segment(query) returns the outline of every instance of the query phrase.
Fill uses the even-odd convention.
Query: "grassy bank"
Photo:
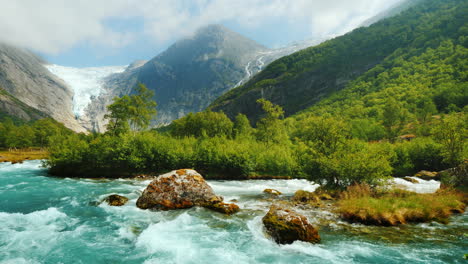
[[[49,154],[46,150],[36,149],[19,149],[17,150],[0,150],[0,162],[5,162],[18,163],[22,162],[26,160],[32,160],[47,159],[49,155]]]
[[[462,193],[451,189],[442,189],[433,194],[422,194],[399,190],[379,191],[373,190],[365,185],[355,185],[349,187],[346,191],[341,194],[341,199],[337,202],[338,212],[342,218],[351,222],[356,222],[371,225],[377,225],[392,226],[409,223],[435,221],[443,223],[447,223],[450,216],[455,213],[461,213],[465,211],[467,199],[466,193]]]

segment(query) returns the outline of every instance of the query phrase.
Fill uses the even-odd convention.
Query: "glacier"
[[[111,74],[123,72],[127,67],[127,65],[123,66],[112,66],[92,67],[80,68],[64,66],[53,64],[44,65],[49,71],[64,81],[74,92],[73,101],[73,111],[76,117],[80,117],[83,116],[85,109],[91,101],[93,97],[99,96],[103,90],[104,79]]]

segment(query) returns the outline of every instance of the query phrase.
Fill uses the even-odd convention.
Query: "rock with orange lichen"
[[[194,170],[188,169],[181,169],[159,176],[149,184],[137,201],[136,206],[142,209],[167,210],[190,208],[194,206],[202,206],[220,212],[227,214],[235,213],[239,210],[238,206],[234,204],[228,204],[222,203],[223,199],[221,196],[217,196],[201,175]]]
[[[264,216],[262,220],[268,234],[279,244],[290,244],[297,240],[314,243],[320,242],[320,237],[317,230],[312,225],[305,216],[291,210],[280,207],[276,205],[272,205],[268,213]]]
[[[229,203],[220,202],[216,203],[209,203],[203,206],[205,207],[212,210],[225,214],[230,215],[240,211],[240,210],[239,206],[233,203]]]

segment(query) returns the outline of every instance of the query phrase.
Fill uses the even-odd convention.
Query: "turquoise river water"
[[[277,245],[264,234],[261,219],[272,202],[263,196],[262,191],[266,188],[278,189],[287,196],[299,189],[314,190],[317,186],[304,180],[218,181],[208,181],[216,193],[224,196],[226,200],[236,199],[242,210],[237,215],[227,216],[201,208],[166,212],[156,212],[138,209],[135,205],[136,200],[149,181],[127,180],[96,180],[47,177],[46,170],[40,167],[40,161],[29,161],[22,164],[0,164],[0,263],[207,263],[433,263],[467,263],[462,256],[468,252],[468,214],[454,216],[448,225],[434,223],[393,227],[373,227],[344,223],[329,211],[296,208],[319,227],[322,243],[316,245],[297,241],[290,245]],[[131,200],[123,207],[112,207],[100,202],[106,196],[115,193],[127,196]]]

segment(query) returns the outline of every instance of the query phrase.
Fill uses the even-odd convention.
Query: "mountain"
[[[347,34],[325,42],[317,46],[306,49],[274,61],[262,71],[245,84],[228,92],[216,100],[208,109],[216,111],[223,111],[232,118],[238,113],[244,113],[254,122],[259,118],[262,112],[255,100],[264,98],[282,106],[286,115],[291,115],[312,106],[347,87],[353,81],[367,72],[377,73],[384,62],[403,55],[406,58],[419,55],[427,49],[436,48],[445,40],[450,39],[457,40],[467,34],[466,15],[466,1],[456,0],[425,0],[398,15],[383,20],[368,27],[361,27]]]
[[[383,19],[391,17],[397,15],[424,0],[401,0],[389,8],[368,19],[362,23],[361,22],[361,26],[368,26],[377,22]]]
[[[0,88],[0,120],[4,118],[4,117],[8,117],[14,119],[18,119],[24,121],[30,121],[39,119],[47,117],[47,115],[23,103],[19,100],[10,94],[2,88]]]
[[[48,71],[45,67],[46,62],[31,52],[20,48],[5,44],[0,44],[0,112],[26,121],[41,118],[39,117],[49,116],[62,123],[71,129],[78,131],[84,131],[83,127],[79,125],[74,116],[72,110],[72,104],[73,92],[66,86],[64,82]]]
[[[220,25],[210,25],[200,29],[193,35],[178,41],[163,52],[145,63],[139,62],[130,66],[122,73],[110,75],[104,85],[106,92],[91,104],[88,108],[86,117],[89,121],[89,128],[95,130],[102,131],[105,123],[102,119],[106,111],[105,106],[110,103],[113,97],[132,93],[137,83],[141,82],[156,93],[154,98],[158,104],[157,124],[168,123],[191,112],[197,112],[206,108],[213,100],[233,87],[246,76],[246,65],[268,49],[263,46],[232,31]]]

